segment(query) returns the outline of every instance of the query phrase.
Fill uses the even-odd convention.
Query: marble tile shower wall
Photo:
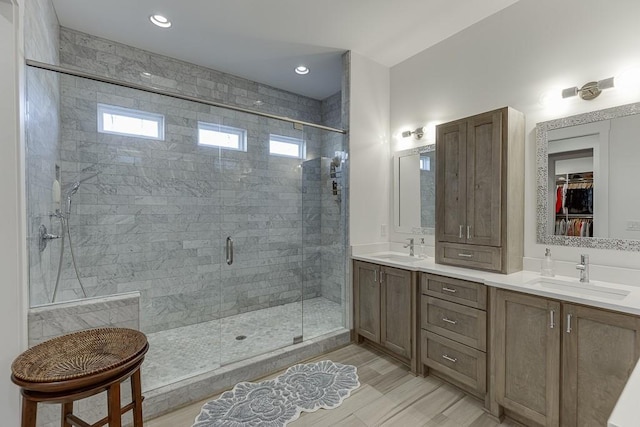
[[[344,152],[344,136],[340,134],[324,132],[322,136],[322,162],[321,171],[322,175],[321,218],[322,242],[321,257],[322,261],[321,278],[321,296],[340,304],[343,300],[343,296],[346,273],[346,214],[346,179],[344,167],[338,167],[335,178],[330,176],[330,165],[337,152]],[[343,128],[342,108],[343,100],[342,91],[322,101],[322,122],[329,126]],[[333,194],[333,184],[335,180],[338,190],[338,195]]]
[[[87,169],[100,172],[98,177],[83,183],[74,199],[70,223],[76,249],[78,266],[89,295],[104,295],[137,290],[141,291],[141,328],[149,332],[206,321],[242,312],[295,301],[301,298],[302,268],[301,168],[299,160],[268,156],[269,132],[290,136],[303,136],[288,124],[160,96],[140,93],[95,82],[63,76],[61,80],[63,148],[61,152],[63,179]],[[165,142],[96,133],[96,104],[102,102],[164,114],[166,122]],[[199,120],[247,129],[248,149],[246,153],[198,147],[196,143],[196,124]],[[74,271],[68,262],[63,274],[63,298],[77,298],[78,289]],[[235,263],[227,266],[222,251],[226,236],[234,238]],[[308,296],[319,296],[319,289],[305,287]]]
[[[59,126],[59,83],[56,75],[41,76],[29,71],[26,74],[26,85],[28,89],[26,148],[27,222],[29,261],[29,278],[34,285],[29,299],[33,303],[47,302],[51,295],[55,276],[56,256],[60,249],[60,241],[52,241],[44,251],[39,251],[38,238],[40,224],[45,225],[50,233],[60,233],[58,220],[52,220],[47,213],[54,211],[52,195],[52,187],[55,177],[55,165],[57,161]],[[25,3],[25,57],[55,64],[58,64],[59,27],[56,15],[50,0],[34,0]]]
[[[321,123],[320,101],[281,90],[232,75],[153,53],[77,31],[60,27],[60,61],[61,65],[99,75],[106,76],[129,82],[156,87],[165,90],[227,104],[315,123]],[[256,101],[261,101],[261,105],[256,105]]]
[[[70,225],[80,272],[89,296],[140,290],[141,328],[148,333],[298,300],[302,294],[301,280],[306,278],[305,297],[322,295],[322,257],[302,251],[303,237],[317,230],[304,230],[301,161],[268,156],[268,133],[304,137],[307,142],[307,158],[317,157],[326,150],[324,132],[292,130],[291,124],[70,77],[60,77],[62,122],[60,159],[63,183],[86,171],[100,172],[97,177],[82,184],[73,201]],[[247,106],[259,98],[265,111],[315,122],[322,120],[321,102],[295,95],[242,79],[62,28],[61,33],[61,63],[139,83],[145,82],[141,72],[151,72],[154,83],[190,95]],[[165,114],[165,141],[158,141],[96,133],[96,106],[99,102]],[[196,145],[196,123],[200,120],[248,129],[248,149],[247,153],[214,150]],[[80,295],[76,278],[67,255],[60,300],[73,299]],[[224,239],[229,235],[235,240],[235,264],[227,267],[223,255]],[[323,205],[310,203],[308,214],[320,216]],[[329,151],[343,150],[341,137]]]

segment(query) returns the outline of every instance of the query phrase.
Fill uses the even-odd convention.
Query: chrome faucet
[[[408,238],[409,243],[403,247],[406,248],[410,248],[410,252],[409,254],[410,256],[414,256],[414,238]]]
[[[576,269],[578,269],[580,273],[580,282],[583,283],[589,283],[589,255],[587,254],[581,254],[580,257],[580,264],[576,264]]]

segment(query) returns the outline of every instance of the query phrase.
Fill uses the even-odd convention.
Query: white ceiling
[[[385,65],[391,67],[450,36],[512,4],[518,0],[213,0],[100,0],[52,0],[61,25],[70,28],[249,79],[317,99],[323,99],[340,90],[341,72],[341,54],[349,49]],[[166,16],[174,23],[170,29],[163,30],[151,24],[147,18],[155,12]],[[298,76],[292,70],[302,62],[312,70],[307,76]]]

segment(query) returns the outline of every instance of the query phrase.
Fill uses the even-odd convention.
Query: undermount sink
[[[594,282],[588,283],[580,283],[576,278],[576,282],[545,277],[541,277],[527,282],[530,286],[546,290],[565,292],[578,295],[585,295],[598,297],[607,299],[620,300],[624,299],[629,295],[630,291],[616,288]]]
[[[371,255],[372,258],[397,262],[407,263],[411,263],[419,261],[421,259],[416,257],[412,256],[397,254],[390,253],[388,254]]]

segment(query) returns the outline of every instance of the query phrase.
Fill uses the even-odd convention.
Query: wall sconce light
[[[589,82],[584,85],[580,88],[576,87],[567,88],[562,91],[562,98],[567,98],[572,97],[577,95],[584,100],[590,100],[594,99],[599,96],[602,90],[612,88],[614,87],[614,77],[610,77],[596,82],[596,81]]]
[[[423,127],[419,127],[412,131],[406,131],[402,132],[402,137],[405,138],[412,136],[410,135],[415,135],[415,138],[419,140],[420,139],[424,136],[425,132],[425,128]]]

